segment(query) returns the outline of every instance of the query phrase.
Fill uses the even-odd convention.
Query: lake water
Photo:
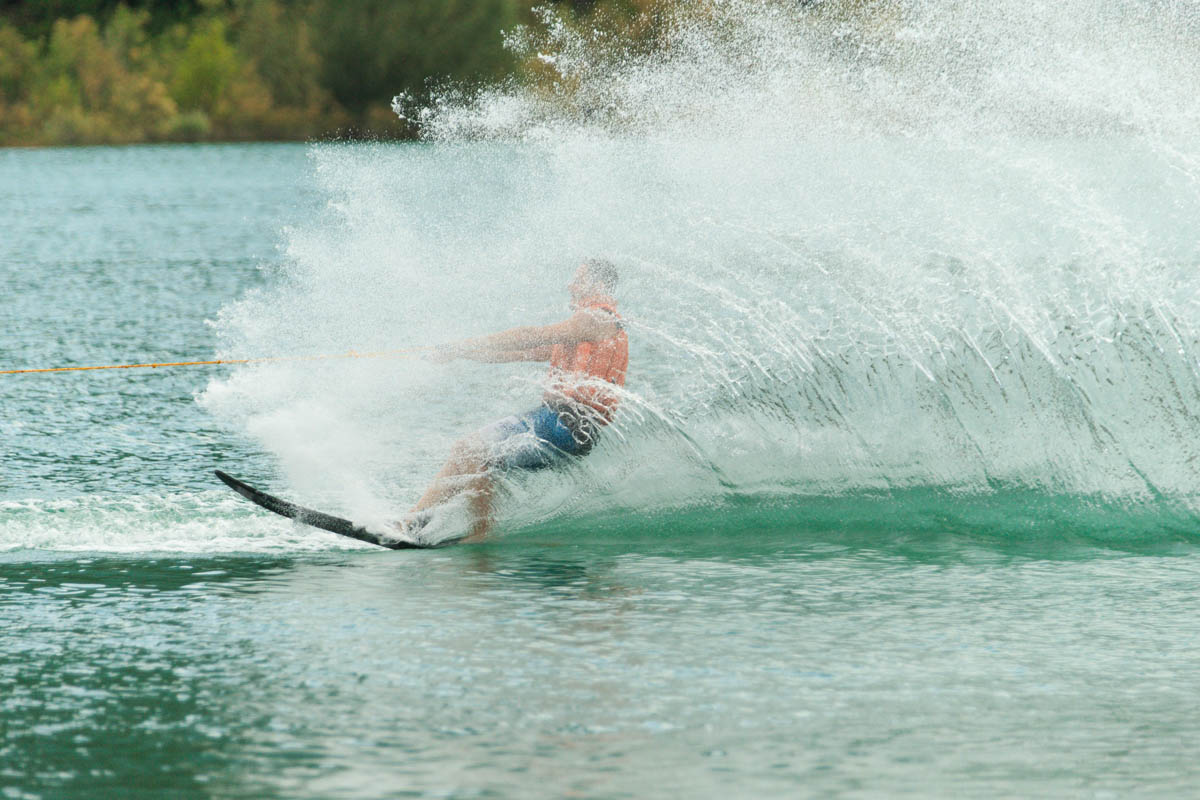
[[[430,140],[421,144],[223,145],[0,151],[0,369],[250,358],[290,359],[237,365],[0,375],[0,796],[20,798],[1187,796],[1200,776],[1200,278],[1197,18],[1175,3],[918,3],[858,35],[774,16],[765,5],[732,0],[678,29],[665,54],[604,60],[564,29],[544,45],[574,93],[562,104],[513,86],[448,99],[423,117]],[[217,467],[286,498],[374,526],[408,509],[459,435],[538,403],[544,366],[426,362],[411,349],[567,315],[565,282],[589,255],[616,262],[632,352],[619,414],[590,456],[553,471],[499,474],[495,533],[486,543],[390,552],[297,525],[254,507],[215,481]],[[465,511],[452,503],[430,525],[435,539],[462,533]]]
[[[1200,553],[1193,534],[1159,529],[1089,541],[1079,528],[1022,535],[1023,522],[983,530],[954,521],[906,523],[903,508],[953,500],[824,500],[824,512],[803,512],[779,501],[704,510],[580,517],[547,508],[541,521],[512,523],[493,542],[434,551],[383,552],[273,518],[216,484],[209,471],[218,466],[295,497],[275,456],[248,434],[216,421],[193,397],[227,367],[3,376],[4,465],[0,525],[0,785],[9,797],[207,797],[896,795],[901,794],[1118,796],[1186,793],[1196,778]],[[200,359],[212,356],[215,336],[205,321],[246,292],[270,282],[282,230],[320,213],[321,200],[306,147],[266,145],[9,152],[0,156],[6,231],[2,246],[6,368]]]

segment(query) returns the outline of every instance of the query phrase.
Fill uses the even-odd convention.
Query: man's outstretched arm
[[[549,345],[525,350],[504,351],[500,350],[478,350],[447,353],[448,358],[463,358],[484,363],[531,362],[542,362],[550,360],[552,353],[552,346]]]
[[[543,326],[522,326],[487,336],[463,340],[446,346],[443,351],[450,358],[459,357],[482,361],[537,360],[549,360],[549,349],[557,344],[571,346],[583,341],[594,341],[614,337],[619,330],[617,323],[588,311],[579,311],[570,318],[561,322]],[[545,352],[545,358],[497,358],[499,354],[532,353]]]

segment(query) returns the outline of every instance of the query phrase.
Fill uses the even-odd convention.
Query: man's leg
[[[475,477],[468,489],[470,506],[472,514],[472,520],[469,536],[463,541],[476,542],[485,539],[493,523],[492,511],[493,481],[489,473],[485,472]]]
[[[491,485],[487,475],[487,448],[477,435],[471,435],[456,442],[447,461],[411,511],[418,512],[443,503],[463,491],[475,489],[477,484],[484,483]]]
[[[502,466],[535,469],[548,465],[541,441],[532,431],[540,408],[524,415],[508,417],[456,442],[446,463],[413,508],[412,513],[420,512],[441,504],[461,493],[467,492],[472,519],[468,541],[477,541],[485,537],[492,524],[492,506],[494,483],[490,470],[496,463],[497,451],[503,453],[499,462]]]
[[[493,484],[489,471],[488,459],[489,449],[476,433],[460,440],[452,447],[450,457],[412,509],[413,514],[441,504],[463,492],[468,493],[470,510],[473,517],[467,541],[478,541],[484,539],[492,523],[491,515]]]

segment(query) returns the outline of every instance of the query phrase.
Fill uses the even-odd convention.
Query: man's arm
[[[484,363],[529,362],[535,362],[550,361],[553,347],[549,345],[525,350],[503,351],[474,351],[457,353],[456,356]]]
[[[549,360],[548,349],[557,344],[571,346],[583,341],[594,341],[614,337],[619,330],[618,322],[582,309],[567,320],[544,326],[522,326],[488,336],[468,339],[446,346],[447,355],[482,361],[535,360]],[[496,358],[497,354],[506,354],[540,351],[547,349],[545,358],[530,358],[524,359]]]

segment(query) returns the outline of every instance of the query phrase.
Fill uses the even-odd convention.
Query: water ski
[[[216,476],[237,493],[266,510],[311,526],[337,534],[391,549],[425,549],[438,545],[425,545],[383,536],[372,532],[346,519],[305,508],[265,493],[219,470],[215,470]]]

